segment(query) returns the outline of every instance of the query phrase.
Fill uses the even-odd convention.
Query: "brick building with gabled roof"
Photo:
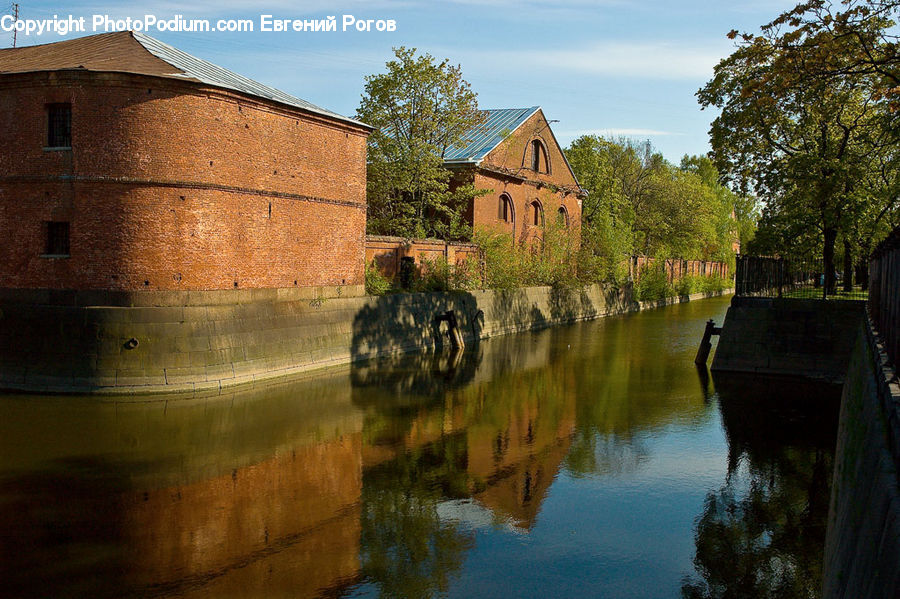
[[[452,147],[444,154],[444,166],[454,171],[454,182],[471,183],[478,189],[489,189],[489,193],[476,199],[467,217],[474,229],[486,229],[510,233],[517,242],[526,243],[541,238],[546,219],[552,218],[562,226],[579,229],[581,220],[581,205],[584,194],[541,108],[537,107],[485,110],[486,121],[465,136],[469,141],[464,147]]]

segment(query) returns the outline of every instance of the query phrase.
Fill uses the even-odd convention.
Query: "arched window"
[[[557,212],[557,225],[564,227],[569,227],[569,220],[567,211],[565,207],[561,206]]]
[[[530,204],[531,216],[531,223],[535,226],[542,226],[544,221],[543,209],[539,201],[535,200]]]
[[[531,169],[537,172],[545,173],[549,172],[546,148],[538,138],[531,141]]]
[[[512,201],[509,195],[505,194],[499,195],[498,208],[498,219],[504,222],[509,223],[514,222],[514,211]]]

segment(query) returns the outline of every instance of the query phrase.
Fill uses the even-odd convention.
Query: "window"
[[[549,173],[546,150],[543,144],[540,140],[536,139],[531,141],[531,169],[537,172]]]
[[[531,203],[530,207],[532,214],[532,224],[535,226],[543,226],[543,210],[541,205],[539,201],[536,200]]]
[[[498,208],[498,219],[508,223],[513,222],[514,216],[511,198],[507,194],[503,194],[499,197]]]
[[[70,256],[69,227],[70,222],[53,221],[49,221],[45,223],[46,235],[46,240],[45,255],[50,256]]]
[[[568,215],[567,211],[565,207],[559,207],[557,214],[557,225],[564,227],[568,227],[569,223],[568,222]]]
[[[64,104],[49,104],[47,108],[48,116],[48,129],[47,146],[51,148],[71,148],[71,104],[66,103]]]

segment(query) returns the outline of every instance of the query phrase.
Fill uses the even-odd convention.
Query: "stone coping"
[[[884,343],[876,328],[870,313],[866,311],[866,336],[874,357],[873,369],[876,377],[876,381],[881,408],[886,421],[888,447],[894,459],[895,472],[898,477],[898,484],[900,484],[900,380],[897,367],[890,362]]]
[[[74,306],[151,307],[176,306],[199,306],[244,304],[262,301],[296,301],[350,297],[362,297],[366,294],[364,285],[333,286],[208,290],[168,291],[153,290],[141,291],[94,290],[19,289],[9,288],[0,289],[0,303],[43,305]]]

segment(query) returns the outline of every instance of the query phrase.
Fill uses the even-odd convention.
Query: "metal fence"
[[[900,226],[874,250],[869,263],[869,311],[892,363],[896,365],[900,351],[900,339],[898,333],[900,326]]]
[[[735,291],[738,296],[784,297],[814,299],[840,299],[865,300],[868,296],[866,289],[852,281],[844,281],[842,272],[835,272],[835,284],[829,289],[825,283],[825,273],[822,260],[810,259],[790,259],[778,257],[739,255],[736,260],[735,281]]]

